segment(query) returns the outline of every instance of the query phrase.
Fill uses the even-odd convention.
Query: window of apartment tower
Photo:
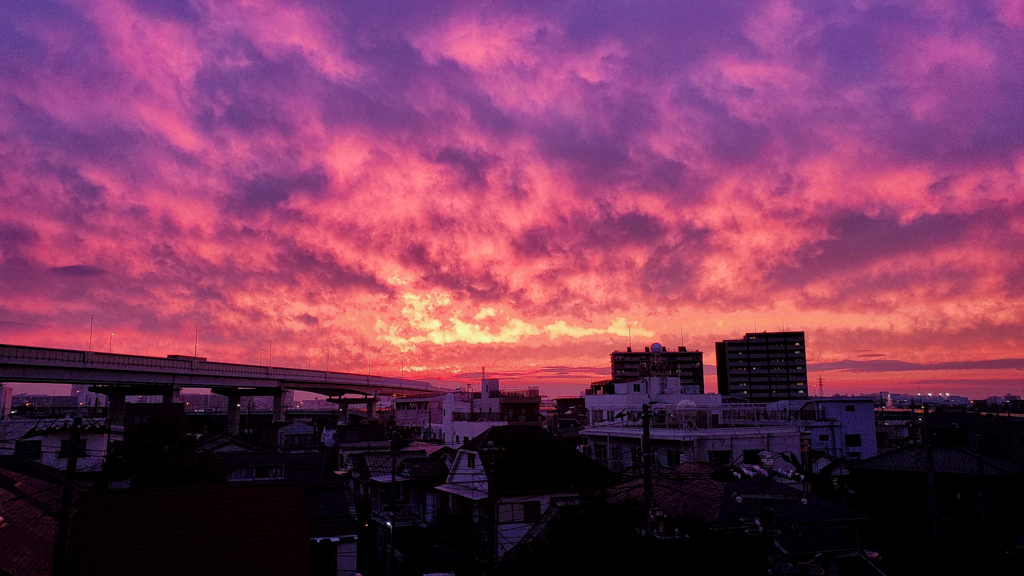
[[[854,412],[856,408],[855,405],[845,405],[845,411],[852,412]]]

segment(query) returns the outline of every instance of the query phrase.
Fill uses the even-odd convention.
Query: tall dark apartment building
[[[704,393],[703,351],[687,351],[686,347],[680,347],[674,352],[655,342],[643,352],[633,352],[631,347],[627,347],[626,352],[616,351],[611,354],[611,376],[613,381],[626,381],[651,376],[667,376],[680,377],[680,385],[698,385],[700,393]]]
[[[716,351],[719,394],[744,397],[756,402],[806,398],[808,394],[806,366],[805,336],[802,332],[766,332],[746,334],[743,339],[716,342]]]

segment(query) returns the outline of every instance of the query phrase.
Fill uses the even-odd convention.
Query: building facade
[[[481,379],[481,392],[458,391],[426,398],[396,399],[394,403],[395,422],[398,426],[413,429],[418,438],[440,440],[448,446],[456,447],[494,426],[517,425],[541,426],[543,419],[541,413],[541,396],[538,388],[530,387],[525,390],[501,390],[498,379]]]
[[[786,399],[803,399],[808,397],[805,336],[802,332],[772,332],[748,333],[740,340],[727,340],[716,343],[716,356],[719,394],[739,397],[754,402],[767,402]]]
[[[671,351],[656,342],[641,352],[633,352],[631,347],[627,347],[626,352],[616,351],[611,354],[611,377],[613,381],[626,381],[653,376],[678,377],[683,384],[697,386],[700,394],[704,392],[703,351],[689,351],[684,347],[680,347],[675,351]]]

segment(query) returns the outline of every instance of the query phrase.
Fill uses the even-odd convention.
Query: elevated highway
[[[427,396],[444,392],[423,381],[351,373],[215,362],[199,357],[178,356],[156,357],[0,344],[0,382],[86,385],[109,398],[111,427],[123,425],[124,399],[126,395],[161,395],[170,403],[182,388],[208,388],[229,398],[229,430],[237,434],[238,404],[241,396],[273,396],[275,400],[275,418],[284,419],[283,395],[286,390],[299,390],[322,394],[340,399],[347,394],[361,395],[371,411],[377,396]],[[351,398],[342,403],[352,403]]]

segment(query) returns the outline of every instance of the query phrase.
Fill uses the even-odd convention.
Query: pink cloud
[[[1024,272],[1018,257],[1024,231],[1022,68],[1013,48],[1021,43],[1018,2],[996,2],[985,15],[958,1],[906,7],[866,3],[848,9],[772,1],[734,7],[656,9],[502,4],[338,6],[293,2],[255,6],[231,2],[87,2],[56,13],[30,2],[0,20],[0,290],[0,341],[83,348],[83,327],[92,313],[123,351],[164,355],[186,349],[197,329],[209,357],[253,363],[270,339],[282,363],[344,362],[393,373],[411,365],[430,377],[487,365],[519,378],[557,378],[543,366],[573,367],[571,380],[597,375],[625,336],[675,342],[682,326],[687,345],[713,351],[713,341],[764,326],[804,329],[818,358],[842,361],[860,349],[915,350],[915,362],[940,361],[953,340],[971,360],[1020,356],[1006,335],[1024,326]]]

